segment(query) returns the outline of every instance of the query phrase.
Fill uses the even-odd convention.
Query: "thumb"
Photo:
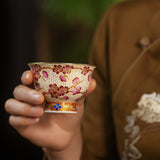
[[[95,79],[91,79],[89,87],[86,94],[85,93],[85,97],[92,93],[95,89],[96,87],[96,83]]]
[[[33,81],[33,75],[31,71],[26,71],[22,74],[21,78],[21,82],[25,85],[30,85]]]
[[[91,79],[89,87],[87,91],[83,96],[77,103],[79,105],[83,104],[85,100],[86,97],[94,91],[96,87],[96,83],[95,79]]]

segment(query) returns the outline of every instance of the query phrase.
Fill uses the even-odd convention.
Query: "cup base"
[[[45,106],[45,112],[48,113],[77,113],[76,103],[72,102],[47,102]]]

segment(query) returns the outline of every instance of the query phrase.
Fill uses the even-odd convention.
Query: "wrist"
[[[48,159],[49,160],[68,160],[72,159],[76,160],[80,160],[82,148],[82,142],[81,129],[77,129],[77,130],[73,135],[69,144],[62,150],[57,151],[51,148],[44,147],[43,150],[46,155]]]

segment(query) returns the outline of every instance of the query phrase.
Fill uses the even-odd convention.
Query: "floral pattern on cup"
[[[84,64],[63,63],[40,63],[36,62],[38,63],[30,63],[29,65],[34,77],[34,83],[35,89],[42,93],[45,96],[46,102],[50,104],[50,105],[46,105],[48,106],[52,106],[52,110],[51,109],[47,110],[47,109],[48,108],[44,109],[48,111],[50,110],[52,111],[55,110],[54,106],[52,105],[51,104],[56,102],[64,102],[62,103],[61,103],[62,109],[64,104],[67,103],[72,103],[72,105],[82,98],[88,89],[92,74],[96,66],[92,66]],[[61,111],[63,110],[58,108],[57,112]]]
[[[56,72],[54,73],[58,74],[63,71],[63,67],[60,65],[54,65],[53,72]]]
[[[48,73],[45,71],[42,72],[42,73],[45,78],[48,78]]]
[[[63,74],[70,73],[71,73],[71,71],[73,68],[73,66],[67,65],[63,67]]]
[[[73,90],[73,95],[80,93],[81,88],[82,87],[78,86]]]
[[[77,77],[73,79],[72,83],[75,84],[79,82],[79,78]]]
[[[81,73],[85,75],[89,72],[89,67],[84,67]]]
[[[37,64],[33,65],[31,65],[31,68],[33,75],[34,78],[37,82],[38,80],[41,76],[39,72],[41,71],[41,66]]]
[[[55,84],[52,85],[51,83],[49,86],[49,92],[52,98],[58,98],[58,97],[66,94],[67,92],[68,94],[68,87],[59,86],[61,87],[59,87]]]
[[[62,82],[67,82],[67,79],[62,75],[59,76],[59,77]]]

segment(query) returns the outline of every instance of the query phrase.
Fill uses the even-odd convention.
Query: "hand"
[[[78,111],[76,114],[48,113],[44,113],[44,109],[43,105],[45,100],[43,95],[30,87],[33,81],[33,74],[29,71],[25,71],[21,78],[22,84],[18,86],[14,89],[13,96],[14,94],[14,99],[10,99],[6,101],[5,106],[6,111],[11,114],[9,118],[9,122],[19,133],[21,135],[36,145],[41,147],[45,147],[55,151],[60,151],[67,147],[71,142],[72,138],[80,131],[81,126],[81,122],[84,110],[84,99],[83,99],[77,103],[77,107]],[[86,96],[92,92],[96,88],[96,83],[94,79],[92,79]]]

